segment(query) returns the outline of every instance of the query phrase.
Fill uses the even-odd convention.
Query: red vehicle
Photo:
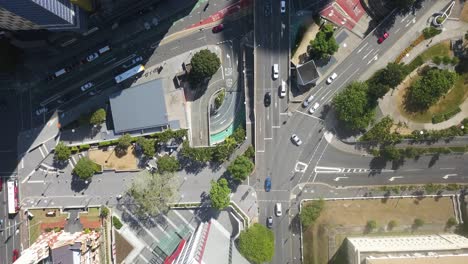
[[[382,37],[381,36],[378,40],[379,45],[380,44],[386,39],[389,37],[389,33],[387,32],[385,32]]]
[[[3,181],[1,176],[0,178],[0,191],[2,191],[3,185]]]
[[[221,32],[224,28],[224,25],[222,24],[220,24],[212,28],[212,32],[215,33]]]
[[[14,263],[19,257],[19,251],[16,249],[14,249],[13,252],[13,256],[12,259]]]

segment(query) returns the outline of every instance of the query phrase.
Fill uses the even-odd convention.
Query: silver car
[[[302,142],[300,138],[295,134],[294,133],[291,137],[291,138],[296,145],[299,146],[303,143]]]
[[[86,83],[80,87],[81,91],[83,91],[83,92],[94,86],[95,85],[91,82],[87,82],[89,83]]]
[[[303,102],[302,106],[305,108],[307,107],[314,98],[314,95],[311,95],[308,99]]]

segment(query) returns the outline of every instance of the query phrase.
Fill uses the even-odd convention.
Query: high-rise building
[[[90,0],[83,0],[79,1],[75,0],[0,0],[0,28],[13,31],[24,30],[33,30],[44,29],[52,31],[85,31],[87,14],[82,8],[86,8],[90,12]]]

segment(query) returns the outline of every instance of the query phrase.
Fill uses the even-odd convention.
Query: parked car
[[[286,8],[285,1],[283,1],[285,0],[281,1],[281,6],[280,7],[281,13],[285,13],[286,12]]]
[[[301,139],[295,134],[294,133],[291,137],[292,141],[298,146],[300,146],[302,143]]]
[[[282,207],[281,203],[276,203],[275,208],[275,212],[277,217],[281,216],[282,214]]]
[[[134,64],[135,64],[142,61],[144,59],[140,56],[135,58],[133,58],[131,63]]]
[[[89,89],[95,85],[91,82],[88,82],[86,83],[80,87],[81,91],[83,91],[83,92]]]
[[[19,251],[16,249],[14,249],[13,252],[12,261],[15,262],[19,257]]]
[[[337,73],[333,73],[327,80],[326,82],[327,84],[331,84],[337,77],[338,76]]]
[[[320,105],[317,101],[309,110],[309,113],[312,114],[317,110]]]
[[[268,192],[271,190],[271,178],[269,177],[268,176],[265,180],[265,191]]]
[[[303,102],[302,106],[305,108],[307,107],[314,98],[314,95],[310,95],[312,96],[309,96],[309,98]]]
[[[382,37],[381,36],[378,40],[379,45],[380,44],[386,39],[389,37],[389,33],[387,32],[385,32]]]
[[[273,79],[277,79],[279,76],[279,68],[278,64],[274,64],[272,68],[273,74]]]
[[[273,224],[273,220],[272,216],[269,216],[267,219],[267,223],[266,223],[268,228],[272,228]]]
[[[220,24],[212,28],[212,32],[215,33],[221,32],[224,28],[224,25],[222,24]]]
[[[38,109],[37,109],[35,113],[36,113],[37,117],[38,116],[47,112],[49,110],[45,107],[43,107]]]
[[[265,93],[264,99],[264,103],[265,107],[266,107],[270,106],[271,102],[271,94],[272,93],[269,92]]]
[[[94,53],[93,53],[88,56],[87,56],[86,60],[89,62],[90,62],[98,58],[99,56],[100,55],[96,52]]]
[[[269,16],[271,13],[271,2],[270,0],[266,0],[265,2],[264,9],[264,14],[265,16]]]

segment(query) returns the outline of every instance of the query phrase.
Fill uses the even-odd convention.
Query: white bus
[[[8,204],[8,213],[11,214],[16,214],[18,211],[19,207],[18,194],[18,190],[17,181],[15,180],[11,180],[7,181]]]
[[[129,78],[145,70],[144,66],[140,64],[116,76],[115,79],[116,83],[120,83]]]

